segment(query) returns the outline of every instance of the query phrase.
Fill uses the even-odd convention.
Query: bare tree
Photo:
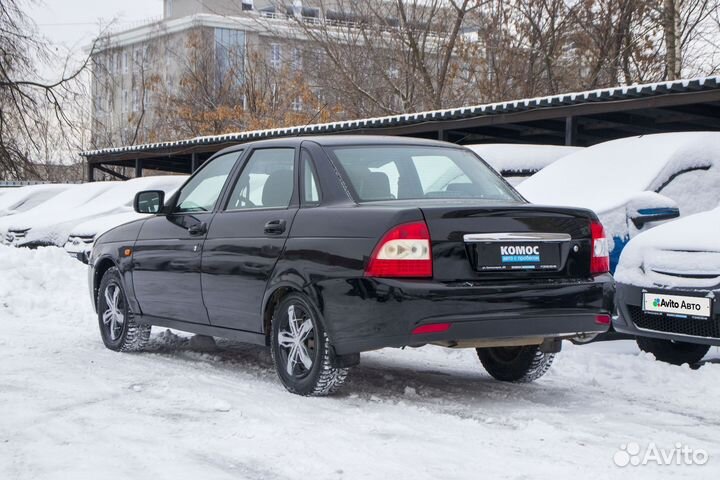
[[[486,1],[460,0],[393,1],[361,0],[357,1],[335,0],[330,1],[318,0],[309,11],[298,9],[287,16],[296,26],[289,33],[288,42],[301,37],[307,48],[321,58],[311,82],[328,96],[342,102],[345,115],[349,117],[381,115],[410,111],[441,108],[461,100],[464,90],[460,85],[460,77],[466,73],[458,52],[472,50],[463,48],[466,18]],[[276,11],[279,16],[285,16],[287,12],[281,1],[276,3]],[[271,31],[275,27],[271,22],[266,22],[264,27]]]
[[[156,85],[158,99],[156,119],[163,121],[150,126],[153,136],[191,136],[217,134],[253,129],[281,127],[318,120],[331,120],[334,107],[320,109],[320,100],[306,80],[302,70],[291,66],[275,67],[268,61],[266,53],[251,46],[226,53],[226,60],[220,68],[216,57],[218,53],[211,32],[197,31],[190,36],[182,53],[178,58],[182,65],[178,85],[163,90],[163,84]]]
[[[35,32],[35,26],[24,12],[21,0],[3,0],[0,4],[0,178],[43,178],[43,172],[35,165],[45,150],[40,140],[48,127],[57,128],[59,133],[57,149],[67,147],[73,136],[77,134],[78,125],[68,114],[68,104],[82,101],[85,95],[81,75],[89,64],[89,55],[80,66],[72,66],[70,60],[66,59],[57,78],[49,81],[43,79],[34,71],[37,64],[50,64],[55,60],[48,45]]]

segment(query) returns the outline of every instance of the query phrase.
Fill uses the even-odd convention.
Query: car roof
[[[215,155],[218,155],[248,148],[267,147],[277,147],[281,146],[290,147],[296,147],[300,145],[304,142],[312,142],[324,147],[334,147],[348,145],[392,145],[425,146],[465,148],[448,142],[441,141],[409,137],[388,136],[378,135],[320,135],[318,136],[308,136],[286,137],[274,139],[255,141],[231,146],[220,151]]]
[[[695,169],[720,170],[720,132],[672,132],[623,138],[600,143],[563,157],[531,177],[518,186],[518,190],[531,202],[589,208],[598,213],[609,211],[624,205],[633,197],[642,191],[657,191],[679,173]]]

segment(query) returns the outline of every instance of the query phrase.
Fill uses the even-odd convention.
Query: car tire
[[[586,345],[597,341],[600,334],[586,334],[584,335],[571,338],[570,341],[572,343],[579,346],[582,345]]]
[[[636,341],[640,349],[645,352],[652,353],[658,361],[661,361],[675,365],[681,365],[686,363],[690,365],[696,364],[700,362],[710,349],[709,345],[691,343],[644,337],[637,337]]]
[[[100,332],[104,344],[110,350],[126,352],[135,352],[143,350],[149,339],[152,326],[137,323],[128,305],[127,298],[120,274],[117,268],[113,267],[105,272],[101,281],[96,302]]]
[[[275,308],[271,326],[271,354],[277,374],[285,388],[292,393],[304,396],[324,396],[336,392],[346,380],[349,368],[332,367],[333,350],[318,311],[304,295],[294,293],[285,297]]]
[[[545,374],[551,367],[555,354],[541,352],[538,345],[531,345],[527,346],[476,348],[477,354],[483,366],[490,375],[500,381],[520,383],[528,383],[536,380]]]

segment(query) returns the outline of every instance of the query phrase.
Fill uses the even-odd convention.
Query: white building
[[[153,141],[148,132],[149,125],[155,125],[159,115],[155,85],[161,82],[165,92],[177,89],[188,53],[188,45],[193,37],[201,38],[212,47],[208,53],[216,75],[220,78],[231,68],[242,70],[246,52],[252,47],[265,54],[270,65],[277,69],[287,65],[295,69],[301,68],[306,47],[298,34],[293,17],[301,16],[311,21],[320,17],[320,9],[296,0],[279,12],[268,0],[165,0],[163,18],[128,30],[113,32],[99,39],[93,57],[94,63],[92,87],[93,105],[92,140],[94,147],[105,147]],[[303,109],[302,101],[292,103],[292,109]],[[338,13],[326,12],[327,18],[342,18]]]

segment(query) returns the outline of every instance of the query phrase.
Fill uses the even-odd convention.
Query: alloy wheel
[[[124,298],[120,286],[114,283],[110,283],[106,288],[104,294],[106,309],[103,313],[102,320],[111,341],[116,341],[120,338],[125,322],[125,307]]]
[[[293,304],[288,307],[286,319],[278,333],[278,342],[283,361],[287,374],[296,378],[302,378],[308,375],[316,359],[316,341],[314,324],[309,314],[299,305]]]

